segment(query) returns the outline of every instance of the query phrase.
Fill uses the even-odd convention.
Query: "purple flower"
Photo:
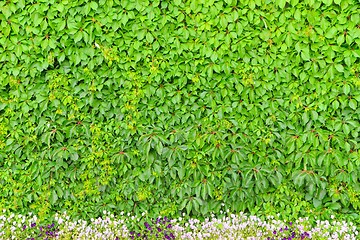
[[[149,226],[149,223],[145,222],[144,224],[146,228],[149,228],[150,224]]]
[[[141,234],[139,233],[138,232],[137,237],[141,237]]]
[[[158,227],[157,226],[157,231],[160,232],[162,231],[162,229]]]
[[[289,224],[291,227],[293,223],[291,222],[289,222]]]
[[[174,237],[173,233],[170,233],[170,237],[173,239],[175,239],[175,235]]]
[[[36,225],[36,223],[31,223],[31,228],[35,227]]]
[[[304,239],[310,236],[307,232],[305,232],[300,235],[302,240],[303,239]]]
[[[165,227],[168,228],[172,228],[172,226],[173,225],[169,224]]]
[[[273,234],[277,234],[277,232],[275,231],[273,231]]]
[[[23,228],[24,231],[26,229],[26,225],[24,225]]]

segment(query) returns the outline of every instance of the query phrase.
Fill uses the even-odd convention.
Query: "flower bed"
[[[350,222],[332,220],[330,221],[316,221],[316,224],[311,224],[308,218],[302,218],[293,222],[289,222],[277,220],[273,217],[267,217],[266,221],[254,216],[249,216],[243,213],[237,214],[232,214],[228,213],[223,217],[218,218],[214,215],[202,221],[197,219],[182,217],[175,219],[170,219],[166,217],[160,217],[147,221],[146,213],[139,217],[128,214],[121,213],[116,217],[108,212],[104,211],[104,216],[89,221],[81,220],[72,221],[66,213],[54,215],[53,222],[46,224],[41,224],[38,218],[31,213],[25,216],[4,211],[4,214],[0,216],[0,239],[105,239],[219,239],[286,239],[315,239],[319,240],[338,239],[357,239],[358,233],[356,227]]]

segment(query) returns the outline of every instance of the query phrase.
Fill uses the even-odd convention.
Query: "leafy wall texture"
[[[356,0],[277,0],[193,0],[189,1],[107,0],[92,1],[78,0],[13,0],[0,3],[0,161],[0,207],[23,211],[31,209],[42,215],[67,209],[78,215],[95,215],[104,209],[137,213],[147,210],[155,214],[175,215],[182,211],[195,215],[205,215],[212,211],[219,211],[222,202],[232,211],[243,211],[271,213],[281,211],[285,214],[327,214],[333,211],[352,214],[360,209],[359,195],[360,151],[360,107],[360,3]]]

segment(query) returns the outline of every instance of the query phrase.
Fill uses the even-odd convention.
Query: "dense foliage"
[[[360,5],[357,0],[277,0],[196,0],[192,1],[104,0],[95,1],[13,0],[0,2],[0,66],[0,206],[21,212],[34,211],[41,217],[62,209],[82,217],[95,216],[104,210],[131,212],[137,214],[146,210],[155,215],[174,216],[183,210],[190,215],[205,216],[211,211],[217,212],[222,202],[232,211],[263,212],[270,215],[276,212],[295,217],[312,213],[327,217],[334,211],[355,217],[359,209],[360,131],[360,78]]]

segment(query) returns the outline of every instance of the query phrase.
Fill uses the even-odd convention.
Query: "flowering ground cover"
[[[270,216],[264,219],[254,216],[250,216],[243,213],[235,214],[225,212],[222,217],[217,217],[213,214],[208,218],[201,221],[197,219],[188,218],[184,215],[176,219],[170,219],[166,217],[159,217],[155,219],[148,219],[146,212],[139,216],[132,216],[123,212],[116,216],[108,212],[104,211],[103,216],[96,219],[91,219],[88,221],[80,219],[72,221],[66,213],[55,215],[52,221],[45,224],[40,221],[36,216],[31,213],[24,215],[17,215],[11,212],[4,211],[0,218],[0,239],[25,239],[29,240],[42,239],[109,239],[113,240],[126,239],[250,239],[257,240],[264,239],[268,240],[313,239],[321,240],[336,239],[352,240],[358,238],[358,231],[356,226],[352,222],[339,221],[335,219],[322,221],[319,220],[312,224],[308,218],[300,218],[294,222],[282,221]]]

